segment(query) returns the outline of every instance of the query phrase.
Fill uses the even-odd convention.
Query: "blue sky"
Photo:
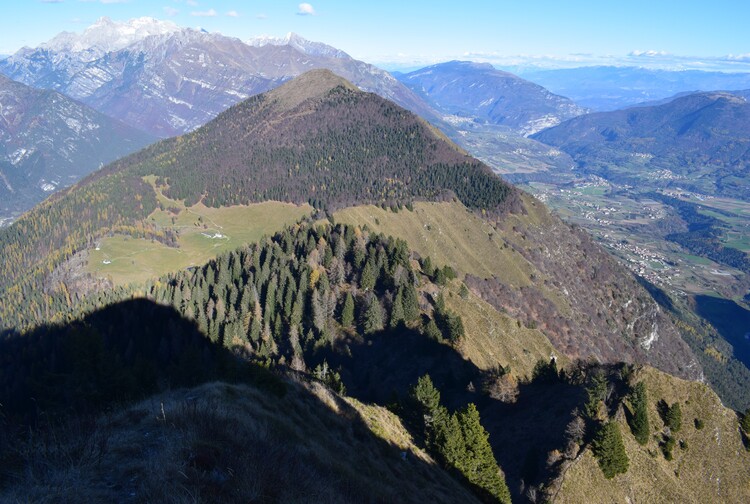
[[[102,15],[117,20],[146,16],[172,20],[181,26],[200,27],[245,39],[262,34],[281,36],[292,30],[309,39],[324,42],[344,50],[353,56],[388,68],[411,67],[452,59],[487,61],[503,66],[533,63],[541,65],[577,66],[581,64],[615,63],[657,67],[716,68],[750,71],[750,3],[746,0],[679,1],[667,0],[493,0],[437,1],[403,0],[356,1],[316,0],[303,4],[297,1],[266,0],[3,0],[0,5],[0,53],[11,53],[24,45],[35,46],[62,31],[81,31]]]

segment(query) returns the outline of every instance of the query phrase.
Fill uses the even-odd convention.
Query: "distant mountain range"
[[[0,76],[0,200],[0,223],[29,209],[59,187],[67,186],[101,166],[122,156],[140,149],[155,140],[153,136],[126,125],[56,92],[36,89]]]
[[[319,56],[331,57],[347,59],[352,59],[349,55],[343,51],[326,44],[307,40],[295,33],[291,32],[284,37],[277,37],[261,36],[252,38],[245,41],[248,45],[255,47],[262,47],[267,45],[274,46],[290,46],[305,54]]]
[[[750,73],[738,73],[655,70],[632,67],[597,66],[565,69],[529,71],[521,74],[522,77],[545,87],[553,92],[569,97],[580,105],[599,111],[615,110],[644,102],[664,99],[683,92],[726,90],[738,90],[750,88]]]
[[[257,40],[248,45],[238,39],[192,29],[181,29],[170,23],[144,18],[119,23],[103,18],[79,35],[64,33],[38,48],[24,48],[0,63],[0,72],[15,80],[40,88],[53,89],[85,103],[132,126],[161,137],[168,137],[189,131],[205,123],[230,106],[252,95],[268,90],[293,77],[314,68],[327,68],[348,79],[364,90],[378,93],[423,116],[437,120],[433,111],[421,100],[388,73],[373,66],[353,59],[339,50],[292,35],[282,40]]]
[[[529,135],[573,117],[584,114],[585,110],[569,99],[552,93],[540,86],[512,74],[495,69],[492,65],[465,61],[452,61],[431,66],[406,74],[398,74],[397,78],[435,108],[447,116],[447,120],[454,123],[469,121],[481,124],[503,126],[522,135]]]
[[[611,180],[638,186],[658,170],[665,170],[672,175],[659,183],[663,186],[677,186],[710,195],[723,195],[747,200],[750,196],[750,103],[742,96],[720,92],[692,94],[674,99],[666,104],[591,114],[574,119],[534,135],[535,139],[556,147],[572,156],[581,172],[598,175]]]
[[[315,68],[328,68],[364,90],[374,92],[416,113],[438,127],[452,139],[484,160],[500,173],[524,172],[564,168],[573,164],[565,154],[522,136],[585,111],[571,102],[527,81],[485,65],[457,62],[449,63],[401,77],[414,91],[384,71],[352,58],[343,51],[322,43],[309,41],[293,33],[281,38],[259,37],[245,41],[197,30],[179,28],[172,23],[146,18],[117,22],[103,18],[79,34],[63,33],[37,48],[24,48],[0,63],[0,72],[34,87],[56,90],[130,125],[162,138],[188,132],[205,123],[230,106],[249,96],[266,91],[303,72]]]

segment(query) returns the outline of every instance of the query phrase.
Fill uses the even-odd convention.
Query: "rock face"
[[[0,223],[27,210],[50,194],[55,189],[69,185],[106,163],[140,149],[156,139],[152,136],[137,130],[53,91],[38,90],[0,76]]]
[[[541,204],[527,195],[524,199],[526,216],[509,215],[498,227],[507,243],[535,267],[531,285],[514,287],[501,274],[491,278],[467,277],[466,284],[499,310],[504,311],[542,330],[558,350],[570,358],[610,363],[620,361],[651,365],[676,376],[693,380],[703,380],[702,368],[670,319],[629,272],[580,229],[572,228],[550,214]]]
[[[122,24],[101,20],[81,35],[63,34],[36,49],[25,48],[0,63],[0,71],[11,78],[32,86],[57,90],[132,126],[163,138],[187,132],[205,123],[230,106],[252,95],[269,90],[290,79],[312,69],[327,68],[344,77],[363,90],[377,93],[426,118],[438,118],[436,113],[418,97],[388,73],[373,66],[353,59],[343,52],[322,44],[311,42],[292,34],[284,39],[261,39],[248,44],[238,39],[141,19]]]
[[[488,64],[459,61],[453,61],[431,66],[398,77],[401,81],[443,114],[490,125],[504,126],[523,135],[531,134],[587,112],[569,99],[555,94],[540,86],[509,73],[497,70]]]

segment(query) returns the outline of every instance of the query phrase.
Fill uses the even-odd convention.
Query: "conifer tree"
[[[449,467],[453,467],[461,471],[459,465],[466,457],[466,447],[461,429],[461,426],[458,418],[458,414],[448,415],[444,425],[438,427],[436,434],[436,443],[438,447],[444,463]]]
[[[597,459],[601,469],[606,478],[611,479],[616,475],[627,472],[629,464],[629,460],[627,456],[620,432],[618,424],[612,420],[603,425],[597,433],[592,444],[592,450]]]
[[[482,489],[501,502],[510,502],[510,492],[500,472],[489,442],[489,435],[481,424],[479,412],[474,404],[470,403],[465,409],[458,414],[458,419],[465,444],[465,453],[463,458],[457,466],[468,480]]]
[[[629,419],[629,426],[636,440],[639,444],[644,445],[649,441],[650,430],[647,407],[647,396],[646,387],[644,382],[639,382],[634,388],[631,394],[630,400],[632,408],[632,415]]]
[[[347,292],[342,310],[341,317],[341,322],[342,326],[347,327],[351,327],[354,322],[354,300],[351,292]]]
[[[254,317],[250,325],[249,338],[252,343],[257,343],[261,337],[262,327],[261,319],[257,317]]]
[[[406,286],[403,289],[403,301],[404,317],[406,322],[409,323],[414,321],[418,318],[420,314],[417,290],[411,282],[407,282]]]
[[[672,432],[677,432],[681,429],[682,417],[681,408],[679,403],[674,403],[668,410],[666,414],[666,424]]]
[[[404,316],[403,300],[402,289],[399,289],[394,299],[391,311],[391,315],[389,324],[391,328],[396,328],[404,322],[405,314]]]
[[[447,278],[443,269],[439,268],[436,269],[435,278],[435,283],[436,283],[441,286],[445,286],[447,282]]]
[[[420,407],[423,417],[426,430],[433,430],[435,423],[441,424],[446,420],[440,409],[440,392],[434,385],[428,373],[419,378],[417,383],[412,390],[412,396]]]
[[[323,305],[320,292],[314,288],[311,297],[311,301],[312,317],[314,326],[321,332],[325,326],[326,322],[326,311]]]
[[[427,256],[421,260],[421,267],[424,274],[431,278],[432,278],[435,273],[435,268],[430,257]]]
[[[363,326],[365,334],[371,334],[383,329],[383,323],[382,308],[378,298],[373,295],[364,314]]]
[[[362,290],[367,291],[373,289],[375,285],[377,277],[376,276],[375,266],[371,258],[366,261],[366,262],[361,274],[359,286]]]
[[[424,334],[428,337],[436,341],[441,342],[443,341],[443,337],[442,333],[436,323],[434,319],[430,319],[424,328]]]

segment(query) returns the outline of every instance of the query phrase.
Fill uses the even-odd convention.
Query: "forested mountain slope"
[[[414,115],[325,71],[315,71],[232,108],[193,133],[161,142],[110,165],[49,200],[0,233],[0,266],[6,273],[0,295],[4,332],[0,344],[0,402],[4,405],[2,421],[21,430],[0,429],[10,471],[0,475],[13,499],[25,490],[41,493],[34,481],[70,481],[56,460],[39,466],[40,447],[24,433],[47,418],[87,418],[114,403],[215,379],[244,385],[214,385],[158,396],[85,426],[62,453],[92,490],[116,501],[115,487],[155,500],[168,488],[176,500],[215,491],[224,498],[254,498],[257,489],[294,500],[304,490],[331,500],[408,500],[415,494],[436,501],[483,499],[533,501],[542,497],[591,495],[575,479],[579,469],[609,495],[637,498],[644,494],[626,490],[645,483],[652,459],[668,489],[658,494],[688,501],[701,495],[693,484],[681,491],[674,470],[690,479],[713,468],[736,475],[718,495],[727,500],[746,496],[747,459],[736,419],[705,386],[650,371],[649,365],[685,378],[700,379],[703,372],[668,315],[630,274],[580,230],[564,225],[539,202],[502,181]],[[73,267],[71,259],[118,239],[131,245],[177,247],[187,226],[208,230],[209,223],[189,212],[232,207],[238,216],[247,203],[270,200],[313,205],[298,212],[316,214],[198,264],[163,271],[144,283],[81,291],[69,288],[59,270]],[[600,483],[592,448],[600,456],[600,438],[615,439],[617,433],[634,470]],[[684,430],[691,415],[703,422],[703,428],[676,436],[658,424],[657,400],[682,406]],[[646,408],[650,426],[644,448],[635,447],[627,419]],[[145,453],[123,450],[119,439],[149,439]],[[263,450],[281,468],[271,476],[257,460]],[[344,484],[318,485],[331,471],[351,475]],[[184,484],[178,488],[156,486],[153,477],[167,474]],[[150,456],[158,470],[144,470],[142,454]],[[719,431],[723,445],[710,444],[710,433]],[[638,403],[641,380],[651,395]],[[678,451],[680,439],[689,443],[689,455]],[[331,460],[343,446],[356,447]]]
[[[522,273],[513,281],[506,281],[502,262],[478,275],[468,271],[467,284],[496,307],[543,329],[556,347],[570,357],[647,362],[682,376],[700,378],[700,368],[670,321],[637,283],[582,232],[570,229],[535,202],[503,182],[485,166],[463,153],[416,117],[377,96],[357,91],[351,85],[327,71],[314,71],[273,91],[239,104],[193,134],[167,140],[110,165],[72,189],[45,203],[1,235],[5,268],[0,305],[5,326],[21,328],[62,315],[58,308],[69,305],[71,293],[50,288],[45,278],[63,262],[111,231],[175,244],[175,230],[146,219],[158,206],[153,186],[143,179],[155,175],[157,185],[169,197],[216,206],[274,199],[299,203],[307,202],[330,211],[353,204],[372,203],[392,205],[457,198],[470,210],[486,214],[488,228],[483,237],[490,240],[489,255],[510,254]],[[450,265],[459,271],[463,270],[460,257]]]
[[[745,135],[750,127],[750,105],[744,97],[722,92],[693,94],[675,99],[665,104],[592,114],[574,119],[534,135],[535,139],[561,149],[572,156],[580,173],[597,175],[620,184],[666,188],[677,187],[710,195],[723,196],[747,200],[750,190],[750,142]]]
[[[35,89],[0,75],[0,200],[0,223],[29,209],[59,187],[68,186],[103,165],[142,148],[157,139],[149,134],[139,131],[56,92]]]
[[[443,199],[457,196],[470,207],[500,213],[518,201],[517,192],[480,163],[446,141],[418,117],[375,95],[358,91],[351,84],[327,71],[313,71],[273,92],[253,98],[233,108],[197,132],[164,141],[107,166],[69,190],[56,195],[2,233],[2,260],[6,274],[1,282],[3,323],[10,327],[20,321],[8,315],[20,306],[11,300],[25,297],[23,317],[30,321],[42,319],[49,303],[40,280],[62,261],[108,232],[119,231],[133,236],[154,238],[168,244],[174,242],[174,235],[145,219],[158,207],[154,187],[143,179],[154,175],[166,194],[174,198],[216,206],[262,201],[273,199],[298,203],[310,202],[320,208],[337,208],[352,203],[411,201],[417,199]]]

